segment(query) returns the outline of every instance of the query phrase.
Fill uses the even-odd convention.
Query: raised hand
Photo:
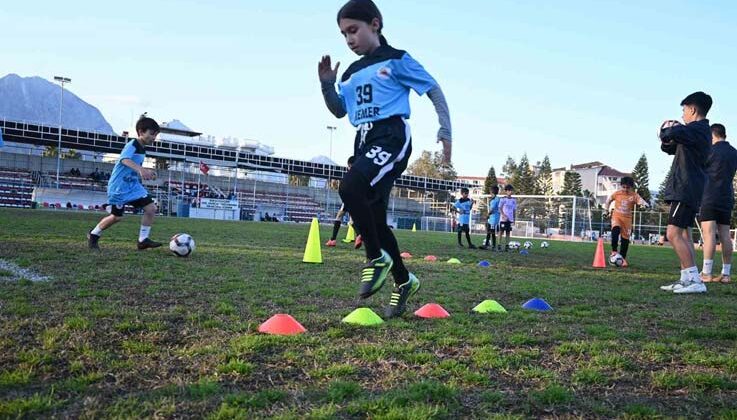
[[[318,64],[318,72],[319,80],[322,82],[334,83],[337,79],[337,75],[340,62],[336,62],[335,68],[332,67],[331,61],[331,57],[328,55],[324,55]]]

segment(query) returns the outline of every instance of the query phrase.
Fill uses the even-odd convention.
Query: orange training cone
[[[291,316],[287,314],[276,314],[259,326],[258,331],[262,333],[277,335],[292,335],[301,334],[307,330],[297,321]]]
[[[598,241],[596,250],[593,262],[592,267],[597,268],[606,268],[606,263],[604,249],[604,245],[603,238],[599,238]]]
[[[433,303],[429,303],[417,310],[414,314],[419,317],[424,318],[447,318],[451,316],[441,305]]]

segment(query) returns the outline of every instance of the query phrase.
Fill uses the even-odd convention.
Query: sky
[[[672,160],[660,151],[656,133],[662,120],[681,118],[680,101],[688,94],[702,89],[715,99],[709,120],[726,124],[728,136],[737,122],[737,2],[726,0],[682,1],[518,1],[376,0],[384,18],[384,33],[392,46],[407,51],[433,75],[446,94],[453,124],[453,164],[460,175],[485,176],[492,165],[499,174],[508,155],[518,160],[525,152],[533,164],[548,155],[554,168],[597,160],[629,173],[643,152],[649,159],[651,189],[656,190]],[[332,159],[341,163],[352,153],[354,131],[347,119],[337,120],[324,107],[316,71],[321,55],[328,54],[341,63],[340,72],[358,58],[347,48],[334,19],[343,1],[161,0],[115,2],[0,1],[0,76],[10,73],[53,79],[54,74],[71,78],[70,90],[99,109],[117,132],[124,130],[144,111],[161,122],[178,118],[192,129],[214,135],[254,139],[274,147],[277,156],[301,159],[330,154],[329,124],[337,126],[332,145]],[[414,159],[421,150],[436,150],[437,117],[428,98],[411,95]]]

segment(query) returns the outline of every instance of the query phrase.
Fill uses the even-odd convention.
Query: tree
[[[45,157],[56,157],[58,153],[57,148],[54,146],[46,146],[43,152],[42,156]]]
[[[669,212],[669,205],[665,201],[665,189],[670,178],[672,173],[672,167],[671,169],[665,178],[660,185],[656,197],[654,209],[658,211],[665,212]]]
[[[513,158],[510,156],[508,156],[506,161],[502,168],[504,177],[508,180],[514,176],[514,175],[517,171],[517,165]]]
[[[483,190],[484,194],[490,194],[491,192],[491,188],[498,185],[495,170],[496,169],[492,166],[491,166],[486,177]]]
[[[525,153],[517,166],[515,174],[511,181],[511,182],[515,189],[515,194],[537,194],[537,188],[534,174],[530,168],[528,157]]]
[[[577,172],[571,171],[567,171],[564,176],[564,183],[560,195],[568,195],[577,196],[577,197],[582,195],[582,187],[581,176]]]
[[[81,158],[81,154],[77,151],[73,149],[68,149],[67,151],[63,152],[62,153],[61,158],[64,159],[79,159]]]
[[[541,165],[536,181],[539,194],[548,196],[553,194],[552,169],[550,161],[548,156],[546,155]]]
[[[428,151],[423,151],[417,159],[408,166],[408,173],[412,175],[431,178],[449,180],[454,180],[457,178],[457,174],[452,165],[447,166],[443,165],[443,157],[441,152],[436,152],[432,153]]]
[[[650,203],[652,198],[649,189],[649,173],[646,155],[643,153],[637,163],[632,173],[632,178],[634,179],[637,193],[646,201]]]

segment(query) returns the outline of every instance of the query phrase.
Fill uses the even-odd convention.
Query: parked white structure
[[[553,170],[553,189],[556,194],[562,190],[563,186],[565,173],[571,171],[578,173],[581,177],[582,191],[587,190],[595,195],[597,204],[604,204],[608,196],[618,190],[620,186],[620,179],[625,176],[630,176],[631,174],[622,172],[615,169],[598,161],[574,165],[571,165],[570,169],[562,168],[557,168]]]

